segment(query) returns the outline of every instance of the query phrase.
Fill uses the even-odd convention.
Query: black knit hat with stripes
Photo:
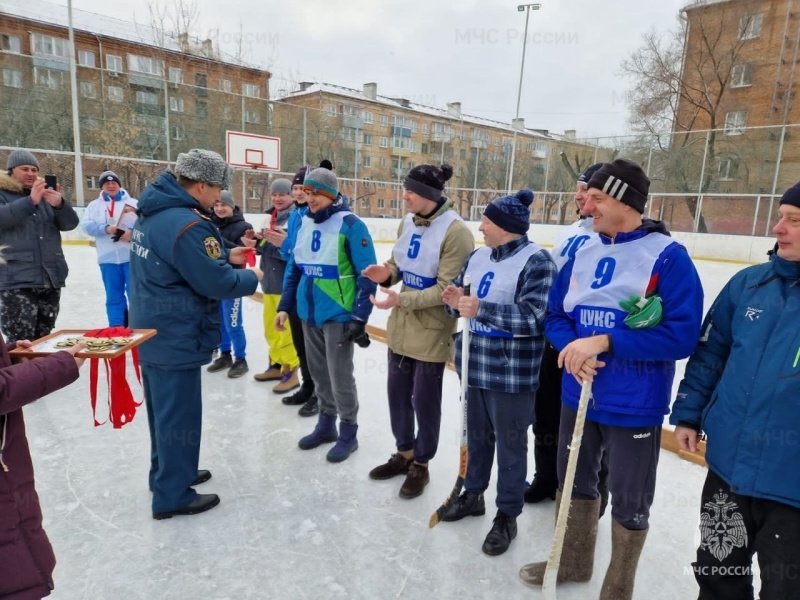
[[[588,188],[595,188],[642,213],[645,207],[649,190],[650,181],[641,167],[632,161],[625,159],[617,159],[604,165],[592,175],[588,183]]]

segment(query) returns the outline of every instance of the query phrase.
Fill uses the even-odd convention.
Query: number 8
[[[313,252],[318,252],[321,247],[321,231],[317,230],[312,231],[311,250]]]

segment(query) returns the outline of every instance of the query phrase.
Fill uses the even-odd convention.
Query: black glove
[[[370,339],[365,329],[366,325],[363,321],[352,320],[345,324],[345,340],[353,342],[362,348],[367,348],[370,344]]]
[[[125,230],[117,228],[112,236],[113,243],[114,242],[119,242],[121,238],[125,233]]]

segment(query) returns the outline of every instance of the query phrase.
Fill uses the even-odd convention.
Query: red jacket
[[[25,432],[22,407],[74,382],[78,377],[78,369],[74,357],[65,352],[57,352],[47,357],[12,365],[7,346],[0,335],[0,598],[7,600],[39,600],[53,589],[52,576],[55,565],[55,557],[49,541],[42,527],[42,512],[34,486],[34,472]]]

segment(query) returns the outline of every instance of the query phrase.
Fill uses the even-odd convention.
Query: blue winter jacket
[[[676,360],[687,357],[696,346],[702,317],[703,303],[702,285],[696,270],[684,246],[674,241],[663,249],[649,272],[635,275],[647,283],[648,294],[660,295],[663,307],[663,316],[660,324],[644,329],[631,329],[622,321],[626,313],[620,309],[611,321],[581,323],[581,314],[601,313],[590,304],[577,306],[569,313],[565,312],[563,302],[572,282],[573,266],[588,252],[583,245],[560,271],[551,290],[545,326],[545,336],[559,351],[575,339],[605,334],[610,336],[611,351],[597,356],[607,364],[599,369],[592,386],[592,395],[587,414],[589,420],[607,425],[629,427],[647,427],[661,424],[669,409]],[[616,234],[614,240],[600,233],[600,242],[606,246],[624,244],[630,247],[629,252],[636,253],[636,242],[651,234],[666,232],[659,222],[647,221],[633,232]],[[562,401],[573,410],[577,409],[582,386],[565,369],[562,381]],[[601,283],[595,282],[590,286],[603,292]],[[624,276],[630,277],[630,273],[614,273],[613,278]]]
[[[140,346],[140,359],[143,364],[181,369],[195,368],[210,361],[211,353],[220,343],[220,324],[219,299],[240,297],[253,294],[259,282],[251,270],[236,269],[227,262],[228,254],[218,229],[196,201],[180,186],[172,173],[166,171],[140,195],[138,206],[139,217],[132,232],[130,264],[131,296],[129,321],[132,328],[158,329],[158,335]]]
[[[773,255],[770,262],[743,269],[730,280],[717,297],[703,324],[699,345],[689,360],[670,418],[672,424],[684,424],[707,433],[706,461],[711,469],[725,480],[737,494],[773,500],[800,508],[800,476],[796,473],[800,462],[800,305],[800,266]]]
[[[376,293],[377,285],[360,274],[364,268],[377,262],[373,242],[366,225],[355,215],[349,212],[346,198],[340,195],[335,203],[316,213],[308,212],[302,220],[301,229],[323,223],[336,213],[346,212],[338,235],[337,246],[338,250],[337,265],[339,280],[324,279],[308,276],[295,261],[295,251],[293,251],[286,268],[283,291],[278,310],[288,312],[296,308],[299,317],[316,328],[329,321],[344,322],[355,320],[367,322],[373,306],[368,298]],[[295,249],[301,240],[298,234]]]

